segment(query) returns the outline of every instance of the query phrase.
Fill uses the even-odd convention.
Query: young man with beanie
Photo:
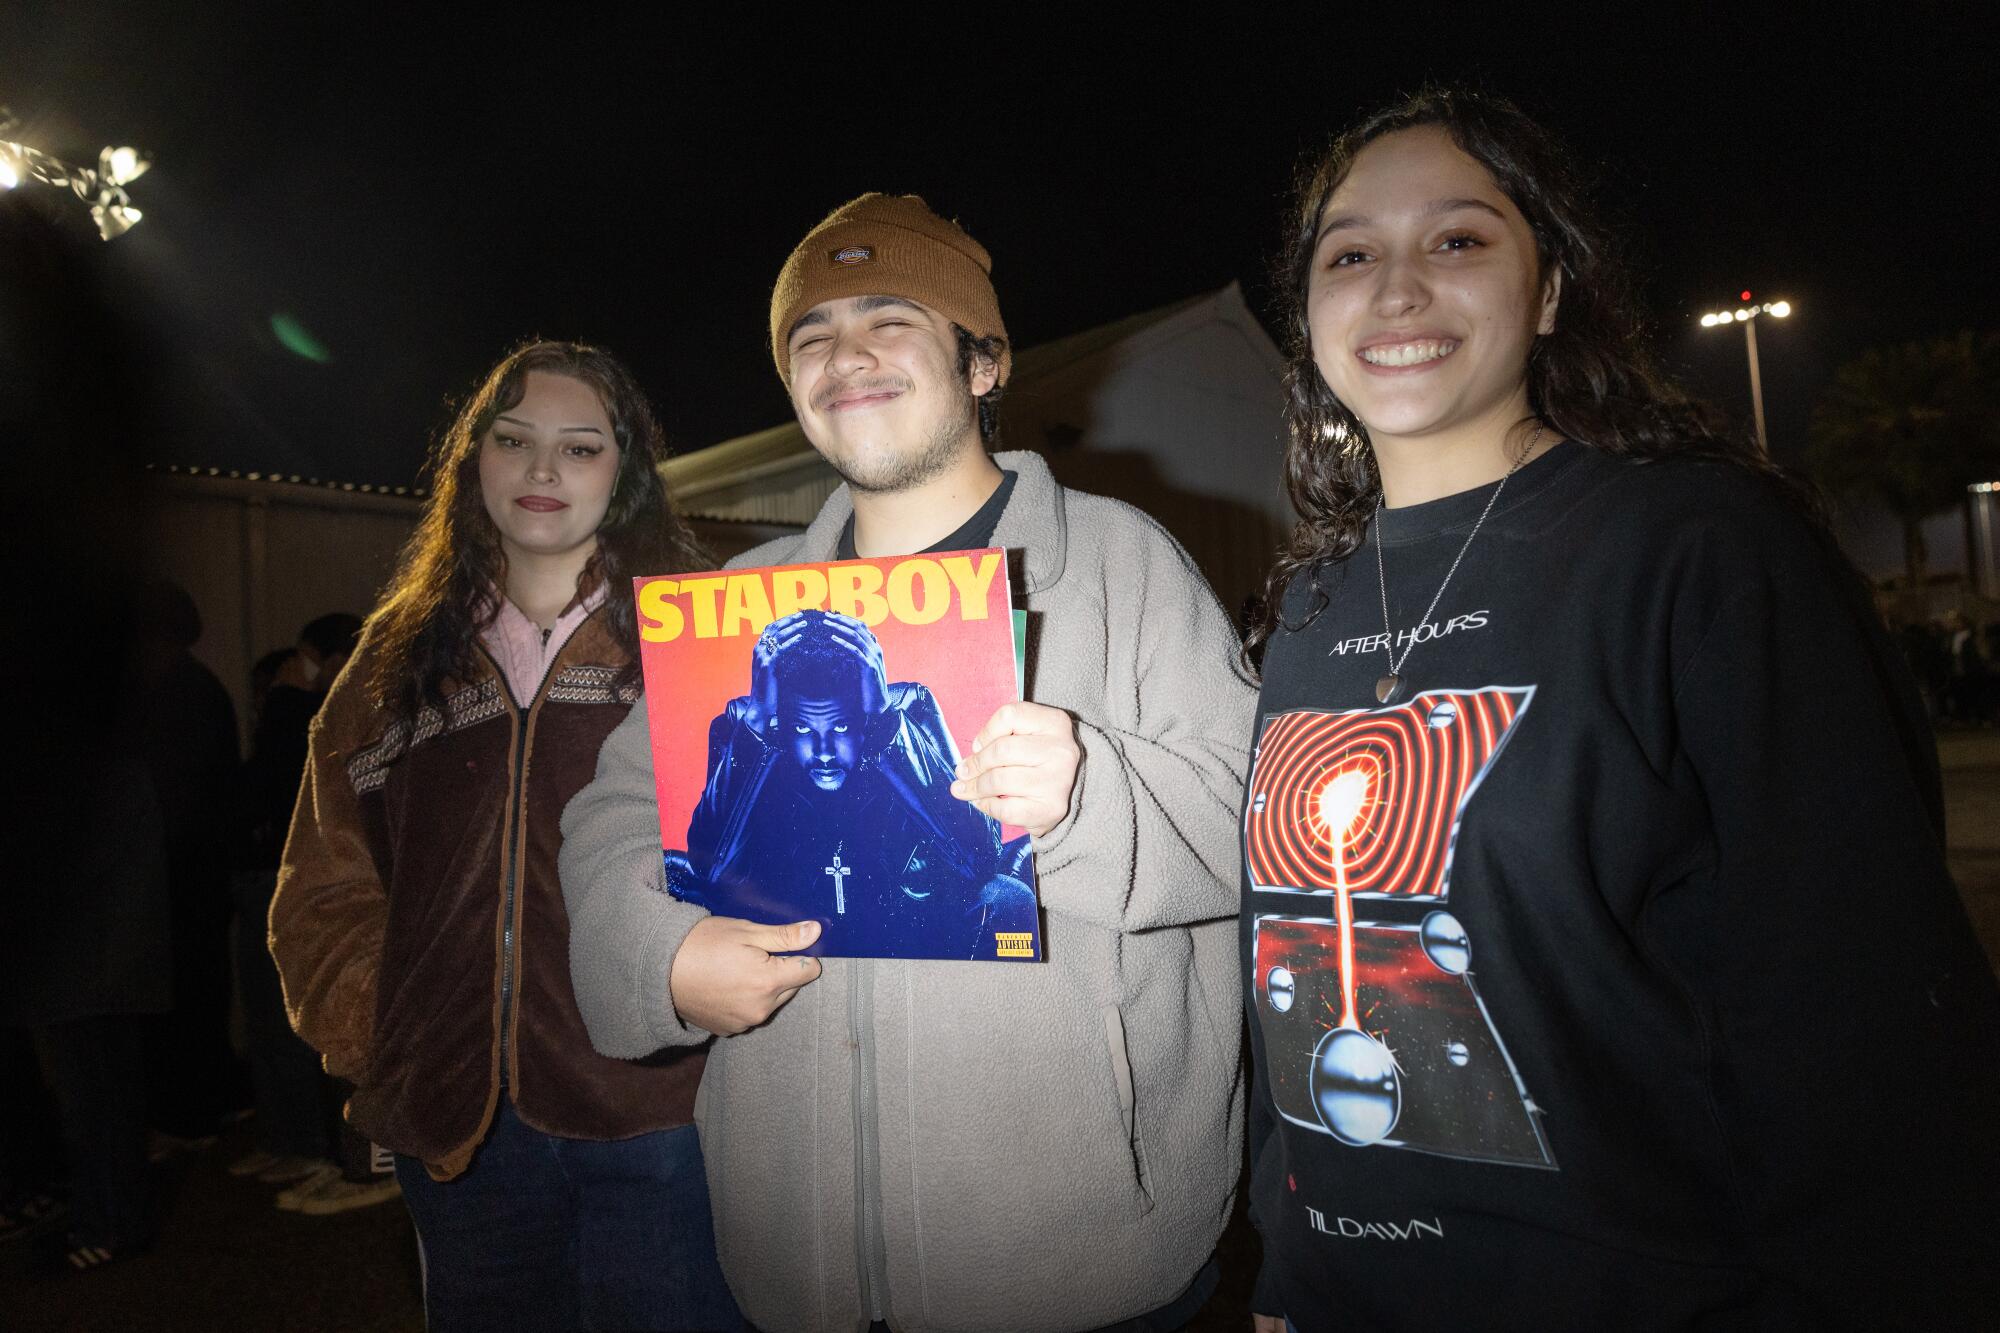
[[[1034,453],[987,453],[1011,359],[985,249],[914,196],[865,195],[835,211],[791,253],[772,292],[771,348],[805,434],[845,481],[802,535],[768,543],[733,563],[754,566],[1002,545],[1016,562],[1015,593],[1030,617],[1026,701],[1002,706],[971,744],[952,794],[1034,835],[1047,961],[1028,966],[784,956],[814,938],[816,922],[768,927],[706,914],[664,893],[650,745],[641,709],[608,739],[594,781],[566,811],[562,863],[578,1001],[599,1050],[633,1059],[717,1035],[697,1105],[724,1268],[746,1314],[760,1329],[1002,1330],[1023,1333],[1177,1329],[1206,1299],[1239,1165],[1241,1122],[1235,824],[1254,702],[1228,621],[1188,557],[1156,524],[1126,504],[1061,488]]]

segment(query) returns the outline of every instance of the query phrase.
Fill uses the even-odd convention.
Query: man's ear
[[[1562,285],[1563,275],[1561,265],[1552,265],[1543,285],[1541,314],[1538,323],[1537,333],[1544,336],[1553,333],[1556,327],[1556,319]]]
[[[999,374],[999,364],[997,359],[980,355],[974,361],[969,370],[968,380],[972,395],[976,398],[984,396],[997,385]]]

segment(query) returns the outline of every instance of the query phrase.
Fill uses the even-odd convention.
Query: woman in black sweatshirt
[[[1937,758],[1916,693],[1807,491],[1651,369],[1616,259],[1558,149],[1516,108],[1490,98],[1432,90],[1374,116],[1340,139],[1298,200],[1283,278],[1291,306],[1289,486],[1301,520],[1269,590],[1259,734],[1244,812],[1243,952],[1255,1055],[1252,1210],[1267,1252],[1255,1303],[1260,1331],[1353,1329],[1957,1327],[1994,1310],[2000,1246],[2000,997],[1945,870]]]

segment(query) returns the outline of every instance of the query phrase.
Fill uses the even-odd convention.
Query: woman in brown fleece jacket
[[[270,939],[294,1027],[356,1091],[347,1111],[358,1128],[397,1153],[397,1170],[424,1252],[427,1314],[432,1328],[736,1328],[738,1317],[717,1269],[692,1104],[703,1061],[698,1051],[634,1063],[596,1055],[576,1009],[568,967],[568,927],[557,875],[560,817],[571,796],[592,777],[600,744],[640,695],[631,576],[697,567],[703,557],[663,492],[660,430],[642,391],[613,357],[583,345],[534,342],[500,361],[460,412],[434,457],[435,489],[393,581],[312,728],[311,753],[271,912]]]

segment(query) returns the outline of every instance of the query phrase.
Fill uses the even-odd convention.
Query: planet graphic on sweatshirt
[[[1469,969],[1470,955],[1469,936],[1461,923],[1450,912],[1434,911],[1425,916],[1419,930],[1420,944],[1427,957],[1442,971],[1454,976],[1463,974]]]
[[[1310,1077],[1310,1090],[1321,1121],[1336,1139],[1356,1147],[1380,1142],[1393,1129],[1401,1112],[1401,1079],[1392,1054],[1378,1039],[1355,1028],[1339,1027],[1326,1032],[1315,1050]]]
[[[1266,992],[1271,1008],[1280,1014],[1290,1011],[1296,996],[1296,979],[1290,970],[1280,965],[1270,968],[1266,982]]]

